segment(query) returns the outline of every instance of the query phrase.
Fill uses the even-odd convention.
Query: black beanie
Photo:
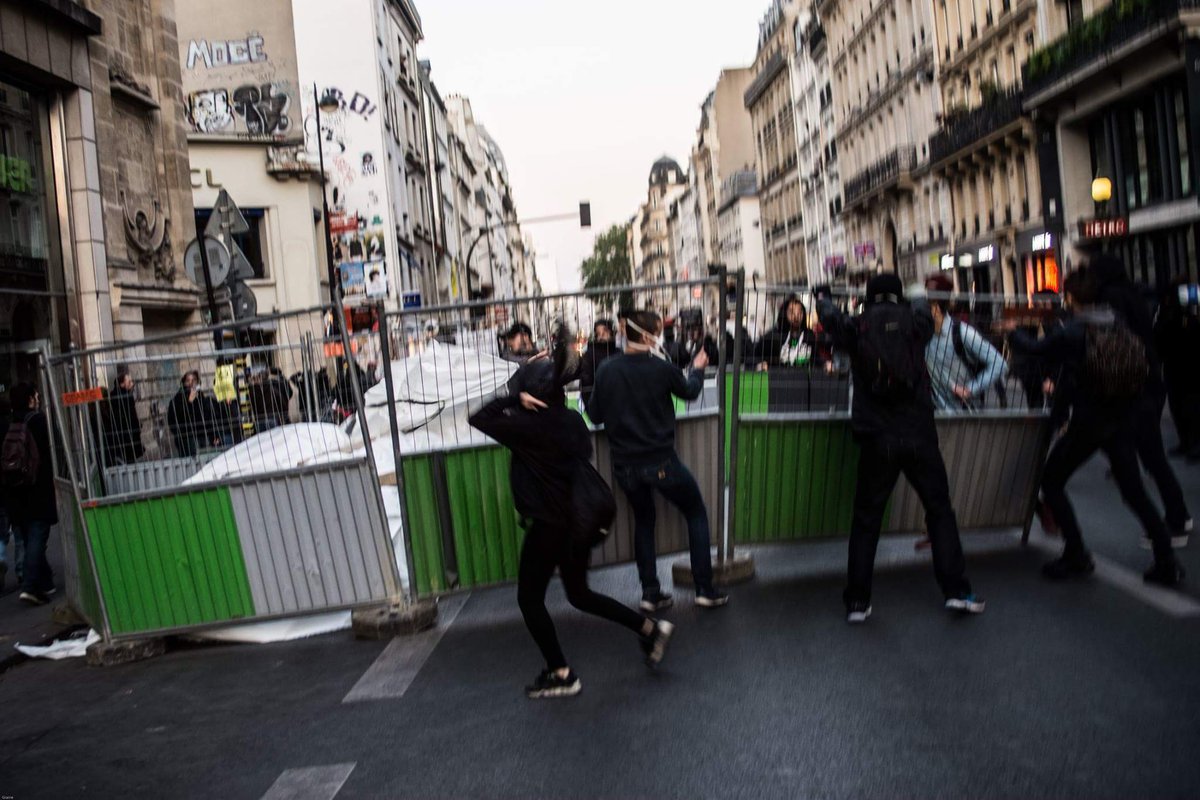
[[[880,295],[891,295],[893,298],[884,298],[884,301],[898,302],[904,295],[902,282],[896,273],[882,273],[872,277],[867,284],[866,303],[872,303],[879,302]]]

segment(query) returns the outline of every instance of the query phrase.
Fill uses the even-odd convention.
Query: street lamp
[[[323,152],[321,116],[322,111],[330,113],[340,110],[340,103],[330,91],[318,99],[317,85],[313,83],[313,95],[317,127],[316,136],[317,140],[322,200],[322,214],[327,264],[327,273],[331,303],[335,306],[339,305],[338,286],[335,276],[335,270],[330,223],[330,212],[327,199],[325,166]]]

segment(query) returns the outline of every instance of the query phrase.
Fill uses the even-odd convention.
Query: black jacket
[[[621,352],[614,342],[599,342],[593,339],[589,342],[587,350],[581,357],[579,377],[581,392],[585,405],[590,397],[596,374],[600,366],[608,359]]]
[[[136,400],[133,393],[118,386],[103,404],[104,440],[108,464],[121,463],[130,464],[135,462],[145,453],[141,437],[141,429]]]
[[[515,506],[521,517],[561,525],[570,518],[572,478],[577,461],[590,459],[592,452],[590,433],[581,416],[564,405],[555,405],[537,412],[526,411],[520,404],[518,397],[510,395],[493,400],[469,418],[471,425],[510,450],[513,456],[510,472],[510,479]]]
[[[168,406],[167,420],[173,439],[176,455],[181,457],[197,455],[198,450],[210,446],[221,433],[223,413],[213,398],[201,391],[197,391],[197,396],[193,401],[188,401],[186,390],[181,387]]]
[[[57,508],[53,469],[53,458],[47,418],[43,412],[26,413],[28,425],[38,452],[38,469],[34,485],[6,490],[6,504],[9,520],[16,525],[31,522],[42,522],[52,525],[59,522]],[[23,421],[26,417],[15,417],[13,421]]]
[[[850,355],[854,389],[851,414],[851,427],[857,438],[888,435],[936,436],[931,388],[924,355],[926,346],[932,338],[934,327],[932,317],[926,305],[920,302],[909,305],[914,316],[913,324],[914,336],[909,345],[913,350],[914,363],[919,365],[920,379],[911,399],[904,402],[891,401],[877,396],[869,389],[863,376],[865,371],[859,367],[860,355],[858,345],[859,319],[838,310],[830,300],[824,299],[818,303],[818,313],[823,328],[832,338],[835,347]],[[862,314],[869,315],[875,303],[867,305]]]
[[[605,425],[614,463],[642,465],[667,461],[674,453],[675,430],[673,395],[689,401],[699,397],[703,388],[703,376],[698,370],[690,370],[686,379],[680,369],[661,359],[647,354],[622,354],[606,361],[598,373],[588,412],[591,421]]]

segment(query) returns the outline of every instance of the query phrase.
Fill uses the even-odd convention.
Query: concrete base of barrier
[[[165,640],[161,638],[150,638],[107,642],[98,642],[88,647],[86,655],[87,663],[91,666],[116,666],[156,657],[165,654]]]
[[[380,640],[400,636],[412,635],[436,626],[438,615],[438,605],[434,602],[421,600],[411,604],[401,601],[395,601],[377,606],[353,611],[352,616],[352,630],[357,639]]]
[[[735,553],[734,558],[723,561],[713,560],[714,584],[718,586],[727,586],[746,582],[753,578],[755,571],[755,563],[752,555],[745,552]],[[674,585],[689,587],[693,585],[690,558],[684,557],[672,563],[672,572]]]

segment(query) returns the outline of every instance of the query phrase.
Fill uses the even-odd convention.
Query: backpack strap
[[[982,371],[982,366],[974,356],[966,349],[964,341],[960,322],[956,319],[952,319],[951,324],[951,336],[954,350],[958,358],[973,374],[977,374]]]

